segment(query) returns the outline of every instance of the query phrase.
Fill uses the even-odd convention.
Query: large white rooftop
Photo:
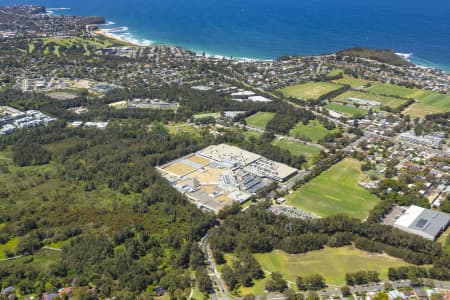
[[[230,163],[238,165],[243,167],[255,161],[261,157],[258,155],[251,152],[246,151],[234,146],[232,146],[225,144],[221,144],[217,145],[213,145],[206,148],[197,153],[208,158],[219,162]]]
[[[395,223],[395,225],[405,227],[409,227],[420,215],[424,210],[424,208],[416,206],[413,205],[402,214]]]
[[[450,215],[445,213],[412,205],[402,214],[394,224],[394,226],[400,229],[411,233],[416,234],[428,239],[433,240],[437,238],[440,234],[446,230],[450,223]]]

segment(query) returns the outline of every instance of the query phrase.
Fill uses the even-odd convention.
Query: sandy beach
[[[145,46],[138,43],[129,41],[120,37],[120,36],[111,33],[109,29],[98,29],[92,32],[95,33],[93,34],[104,36],[111,39],[117,40],[121,42],[136,46]]]

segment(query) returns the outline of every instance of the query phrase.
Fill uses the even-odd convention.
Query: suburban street
[[[209,276],[213,286],[214,293],[210,295],[213,300],[228,300],[227,291],[226,293],[225,283],[223,282],[216,264],[210,247],[208,243],[208,233],[200,240],[199,245],[200,249],[204,250],[205,257],[208,265],[207,267]]]

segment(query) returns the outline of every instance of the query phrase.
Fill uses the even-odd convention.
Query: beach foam
[[[47,9],[55,11],[64,10],[70,10],[71,8],[62,7],[60,8],[49,8]]]
[[[112,28],[108,30],[111,33],[117,33],[126,32],[130,29],[126,26],[121,27],[113,28]]]
[[[69,10],[71,10],[71,8],[63,7],[59,8],[46,8],[46,13],[49,15],[53,15],[57,14],[57,12]]]
[[[404,1],[391,1],[389,11],[377,1],[362,2],[358,0],[349,0],[343,3],[330,0],[312,1],[259,1],[255,0],[239,1],[186,1],[180,0],[158,1],[136,1],[132,6],[130,1],[116,0],[71,0],[40,0],[50,8],[72,8],[68,11],[54,11],[55,14],[67,14],[87,16],[92,14],[102,16],[117,23],[104,29],[128,25],[134,37],[141,41],[145,39],[153,40],[158,44],[176,45],[195,50],[199,53],[204,50],[215,56],[246,58],[275,59],[285,55],[310,55],[333,52],[353,46],[380,49],[392,48],[403,54],[415,53],[407,58],[416,63],[420,58],[433,62],[427,65],[444,65],[447,71],[450,67],[450,42],[448,17],[450,6],[450,0],[437,0],[439,4],[431,5],[421,0],[409,0],[408,10],[404,10]],[[26,4],[31,0],[2,0],[8,4]],[[205,19],[209,23],[205,27]],[[403,11],[399,16],[398,11]]]
[[[410,61],[416,65],[416,66],[427,69],[432,68],[439,69],[444,71],[450,74],[450,65],[440,64],[435,63],[425,59],[414,56],[412,56]]]
[[[130,32],[129,33],[129,28],[125,26],[121,26],[123,27],[111,28],[103,28],[103,31],[105,35],[116,39],[125,41],[135,45],[142,46],[150,46],[154,44],[154,41],[147,39],[143,38],[139,38],[134,35]]]
[[[404,53],[396,52],[395,54],[399,56],[408,61],[410,61],[410,60],[413,55],[413,53]]]
[[[407,53],[395,52],[395,54],[414,64],[418,67],[426,69],[433,68],[442,70],[446,72],[450,72],[450,66],[442,64],[438,64],[422,58],[416,56],[412,53]]]

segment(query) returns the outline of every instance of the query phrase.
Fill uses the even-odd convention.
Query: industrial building
[[[393,226],[401,230],[418,235],[430,240],[434,240],[438,238],[440,234],[446,230],[450,224],[450,216],[445,213],[413,205],[408,208],[404,208],[400,210],[398,215],[394,218],[396,220]]]
[[[175,188],[185,195],[199,207],[216,212],[235,202],[244,202],[274,181],[283,182],[295,174],[297,170],[281,163],[275,162],[256,154],[230,145],[221,144],[211,146],[166,164],[157,168],[161,173],[171,184]]]
[[[413,130],[409,131],[401,134],[399,137],[400,140],[411,143],[433,148],[439,148],[443,141],[442,135],[438,133],[439,134],[431,135],[417,136]]]
[[[128,101],[128,107],[131,108],[152,109],[161,109],[173,110],[178,108],[179,104],[174,102],[169,102],[157,99],[135,99]]]
[[[14,132],[18,129],[27,129],[42,126],[47,126],[51,122],[55,121],[57,119],[44,114],[39,111],[33,110],[29,110],[25,112],[20,111],[11,107],[6,106],[2,106],[0,109],[0,135],[5,135],[10,134]]]
[[[373,106],[381,107],[381,103],[377,101],[370,100],[357,98],[353,97],[348,97],[347,100],[357,104]]]

